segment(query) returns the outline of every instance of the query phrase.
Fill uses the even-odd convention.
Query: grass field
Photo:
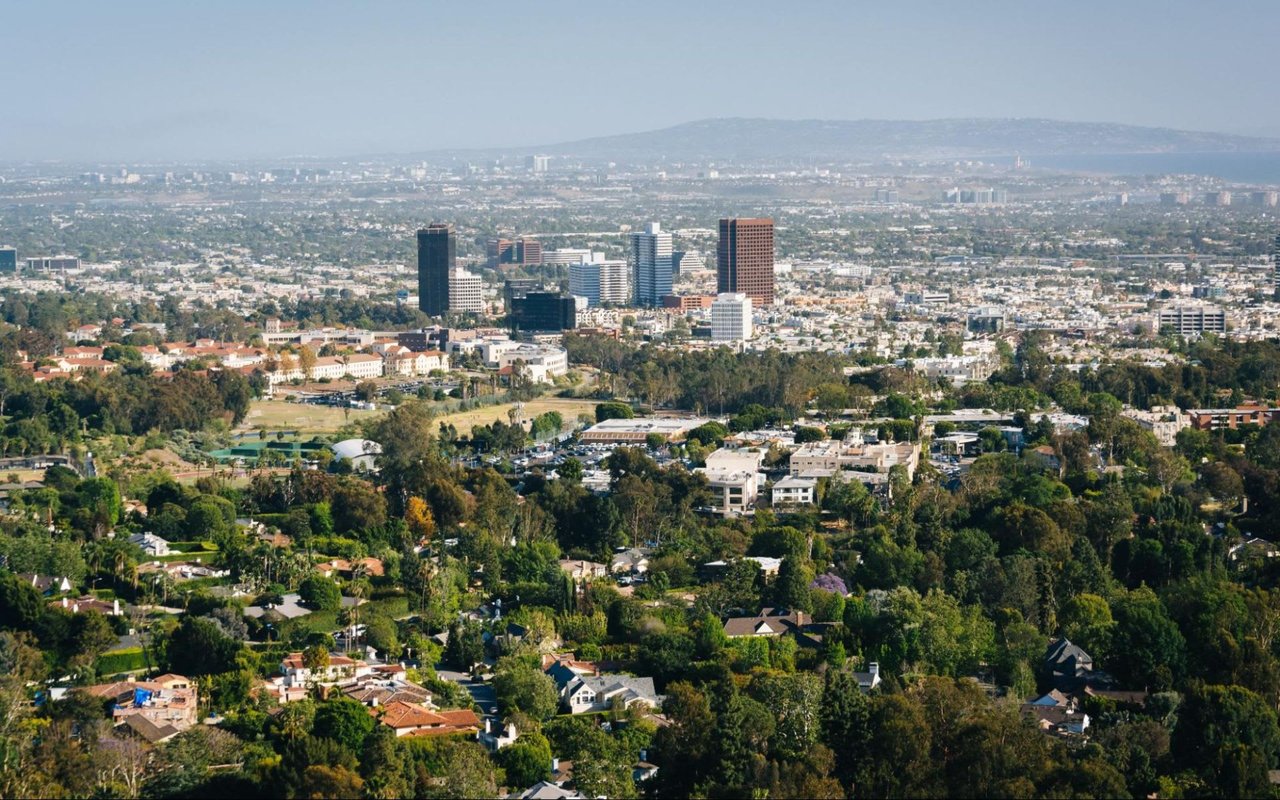
[[[378,412],[355,409],[343,409],[335,407],[286,402],[279,400],[259,400],[253,402],[242,426],[247,429],[265,428],[270,431],[283,430],[298,430],[310,434],[335,432],[348,422],[352,423],[376,416]]]
[[[574,426],[580,414],[594,415],[594,410],[598,401],[563,398],[543,398],[524,403],[519,418],[526,422],[539,415],[551,411],[561,413],[567,430]],[[472,426],[489,424],[498,420],[509,422],[508,411],[513,408],[513,404],[508,403],[440,416],[435,421],[454,425],[460,433],[469,433]]]
[[[326,406],[284,402],[279,400],[259,400],[252,403],[242,427],[248,430],[264,428],[270,431],[283,430],[300,430],[304,435],[336,432],[345,424],[378,416],[381,412],[352,409],[347,410]],[[597,401],[562,398],[542,398],[524,403],[520,419],[526,422],[539,415],[551,411],[557,411],[562,415],[567,429],[575,424],[580,414],[593,415]],[[460,433],[469,433],[472,426],[487,424],[499,420],[505,422],[509,420],[508,412],[515,404],[507,403],[436,416],[436,423],[443,422],[454,425]]]

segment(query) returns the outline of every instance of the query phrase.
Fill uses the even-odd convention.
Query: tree
[[[855,676],[842,669],[828,670],[825,680],[819,720],[821,739],[836,755],[835,774],[847,790],[851,790],[864,768],[864,763],[871,754],[865,746],[870,739],[868,699],[861,691]]]
[[[795,556],[788,556],[782,559],[774,589],[776,604],[783,608],[808,611],[812,610],[811,594],[809,586],[813,579],[812,570],[805,559]]]
[[[499,703],[508,714],[518,711],[538,720],[547,720],[556,713],[559,703],[555,682],[538,668],[531,666],[516,657],[507,657],[500,661],[493,680],[494,690]]]
[[[520,735],[515,743],[499,751],[498,756],[499,765],[505,770],[509,786],[530,786],[549,777],[552,754],[550,744],[542,734],[535,732],[528,732]]]
[[[236,657],[241,651],[241,644],[227,636],[215,621],[205,618],[185,616],[171,635],[164,650],[168,671],[190,676],[210,675],[230,671],[236,667]]]
[[[1168,616],[1160,601],[1150,589],[1143,587],[1119,597],[1112,605],[1115,624],[1112,640],[1112,658],[1109,665],[1119,678],[1131,685],[1149,687],[1156,690],[1167,688],[1182,678],[1186,660],[1186,642],[1178,627]]]
[[[1172,753],[1179,763],[1198,770],[1208,782],[1215,782],[1218,776],[1235,785],[1257,783],[1256,775],[1274,766],[1280,746],[1280,729],[1274,709],[1259,696],[1239,686],[1197,685],[1188,692],[1179,711],[1172,741]]]
[[[421,497],[409,497],[405,512],[405,521],[409,530],[418,542],[428,542],[433,538],[436,528],[434,517],[429,506]]]
[[[366,738],[373,732],[376,722],[362,703],[344,696],[340,696],[318,705],[312,730],[314,736],[329,738],[343,745],[354,753],[362,753]]]
[[[602,422],[611,419],[630,419],[634,418],[634,412],[629,404],[618,401],[611,401],[598,404],[595,408],[596,422]]]
[[[341,592],[336,584],[330,579],[318,574],[312,574],[302,581],[299,587],[299,595],[302,601],[312,608],[322,611],[337,611],[341,606]]]

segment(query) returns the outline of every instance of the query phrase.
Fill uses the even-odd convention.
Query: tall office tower
[[[773,305],[775,298],[774,261],[774,222],[768,218],[726,218],[719,221],[719,240],[717,250],[717,293],[744,293],[750,297],[755,308]]]
[[[486,259],[487,265],[491,268],[495,268],[504,263],[509,263],[511,260],[511,255],[514,245],[512,241],[504,238],[497,237],[486,240]]]
[[[541,174],[548,172],[550,156],[538,154],[539,155],[526,156],[526,168],[535,173]]]
[[[664,296],[671,294],[673,265],[672,234],[662,232],[659,223],[653,222],[646,226],[645,232],[631,233],[631,260],[636,306],[660,307]]]
[[[421,311],[432,316],[442,316],[449,311],[449,280],[456,263],[456,234],[452,224],[433,223],[417,232],[418,258],[417,262],[419,305]]]
[[[541,265],[543,261],[541,242],[537,239],[520,237],[516,241],[514,247],[513,260],[522,265]]]
[[[1275,295],[1280,298],[1280,233],[1275,238],[1272,251],[1273,265],[1273,279]]]
[[[714,301],[711,306],[712,340],[731,342],[750,340],[753,334],[752,301],[750,297],[742,293],[721,293]]]
[[[449,273],[448,283],[449,287],[449,311],[456,313],[484,313],[483,288],[482,280],[480,276],[463,269],[455,269]]]
[[[569,265],[569,294],[587,299],[588,306],[595,307],[609,304],[618,305],[626,305],[630,296],[627,263],[621,260],[598,260],[585,263]]]
[[[9,247],[0,248],[0,273],[17,273],[17,254],[16,249]]]

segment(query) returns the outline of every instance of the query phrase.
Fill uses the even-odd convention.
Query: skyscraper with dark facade
[[[719,221],[719,238],[717,252],[717,285],[719,293],[743,293],[750,297],[755,307],[773,305],[775,298],[774,261],[774,222],[768,218],[726,218]]]
[[[449,311],[449,277],[455,266],[456,258],[456,235],[452,224],[433,223],[417,232],[418,260],[417,264],[419,303],[419,309],[430,316],[443,316]]]

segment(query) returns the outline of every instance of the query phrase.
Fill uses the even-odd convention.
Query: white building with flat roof
[[[483,284],[480,276],[463,269],[455,269],[449,273],[449,311],[456,313],[484,313]]]
[[[753,336],[752,301],[748,295],[741,293],[721,293],[711,305],[712,340],[720,342],[737,342],[750,340]]]

